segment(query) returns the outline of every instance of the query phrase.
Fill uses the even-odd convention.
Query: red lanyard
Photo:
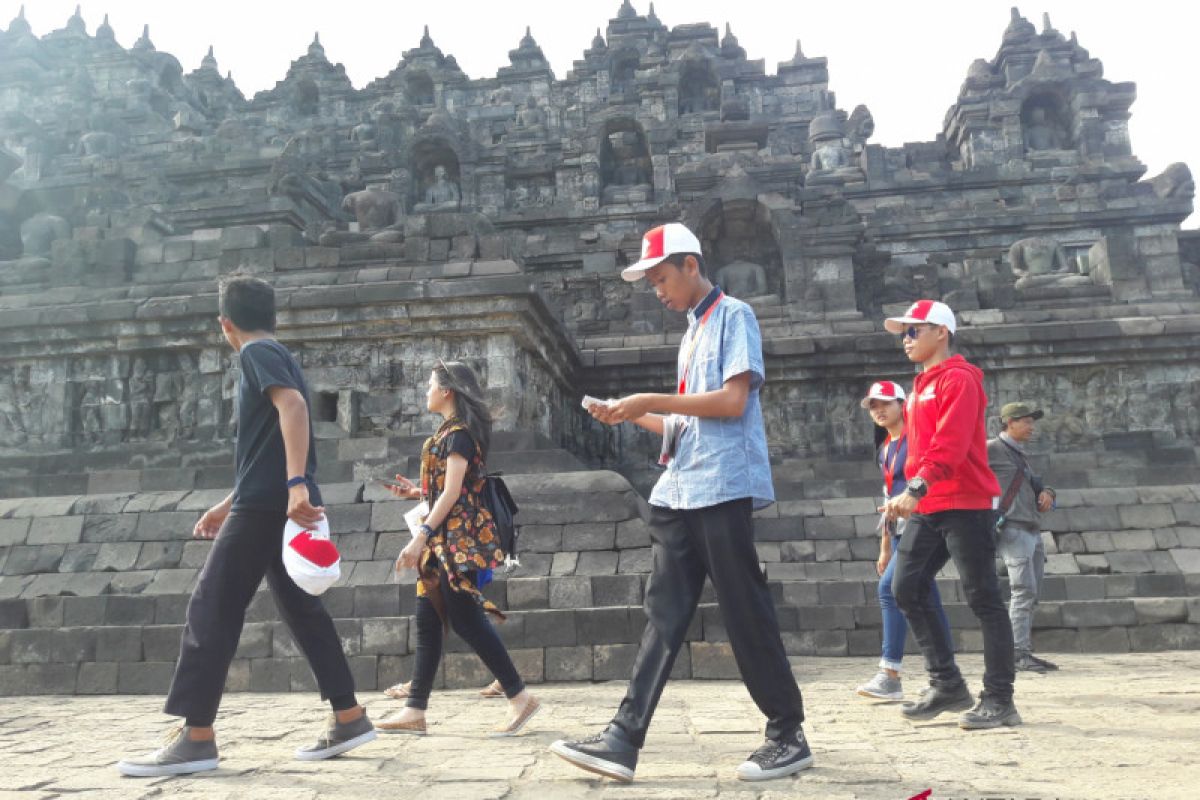
[[[695,332],[690,341],[685,357],[682,371],[678,386],[678,394],[685,394],[687,378],[690,368],[691,360],[703,330],[709,318],[723,299],[725,295],[722,291],[702,316]]]
[[[897,459],[906,434],[902,434],[900,438],[894,440],[895,448],[892,450],[890,462],[888,459],[888,449],[893,442],[889,441],[885,447],[883,461],[883,477],[887,494],[889,498],[891,497],[894,478],[894,472]]]

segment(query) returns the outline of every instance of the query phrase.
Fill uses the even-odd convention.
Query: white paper
[[[411,534],[415,537],[420,532],[420,528],[424,519],[428,516],[430,510],[427,502],[423,500],[403,515]]]

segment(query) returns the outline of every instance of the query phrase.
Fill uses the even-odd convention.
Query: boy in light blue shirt
[[[774,502],[759,391],[765,379],[760,332],[752,308],[726,295],[705,276],[699,240],[684,225],[674,223],[651,229],[643,238],[641,260],[621,272],[628,282],[645,277],[664,306],[688,315],[689,327],[682,340],[677,363],[677,394],[639,394],[589,407],[593,417],[611,426],[627,421],[667,438],[666,469],[650,495],[653,567],[645,595],[646,626],[627,693],[612,723],[600,734],[580,741],[556,741],[550,749],[578,767],[622,781],[631,781],[650,721],[696,608],[706,578],[711,579],[737,664],[748,691],[768,720],[765,743],[736,769],[740,780],[763,780],[792,774],[812,765],[812,756],[802,730],[802,699],[783,646],[773,603],[754,547],[752,513]]]

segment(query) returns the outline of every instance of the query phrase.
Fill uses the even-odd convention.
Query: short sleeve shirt
[[[235,452],[236,470],[233,510],[286,512],[288,498],[286,453],[279,423],[278,413],[267,392],[272,386],[299,390],[310,410],[308,458],[305,471],[312,505],[321,505],[320,493],[315,483],[316,454],[308,389],[299,365],[289,351],[274,339],[260,339],[245,344],[239,354],[241,373],[238,402],[238,426]]]
[[[750,391],[742,416],[734,418],[684,417],[686,424],[676,448],[676,452],[651,493],[650,504],[673,509],[699,509],[742,498],[751,498],[754,510],[772,505],[774,497],[760,396],[765,377],[760,331],[753,311],[748,304],[728,296],[722,297],[717,287],[696,309],[688,312],[689,326],[682,340],[677,361],[677,378],[684,382],[688,394],[718,391],[727,381],[743,373],[750,372]],[[705,324],[700,325],[703,313],[711,302],[717,302]]]

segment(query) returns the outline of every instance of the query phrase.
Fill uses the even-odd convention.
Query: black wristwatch
[[[906,488],[906,493],[918,499],[924,498],[928,491],[928,486],[923,478],[915,477],[908,481]]]

